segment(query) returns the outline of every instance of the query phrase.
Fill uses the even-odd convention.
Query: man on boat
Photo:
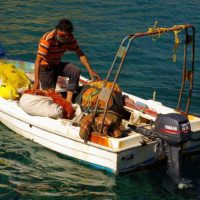
[[[99,75],[93,71],[90,65],[86,56],[78,45],[77,41],[73,35],[73,24],[67,19],[61,19],[57,25],[54,30],[43,35],[43,36],[40,40],[36,59],[35,64],[34,72],[35,76],[35,81],[33,85],[33,89],[39,89],[40,84],[39,83],[40,81],[42,89],[48,89],[52,88],[55,89],[58,76],[62,76],[69,77],[66,100],[72,103],[72,98],[75,90],[77,88],[80,75],[80,69],[72,63],[66,62],[61,62],[62,57],[66,51],[75,51],[81,62],[87,69],[93,81],[95,79],[100,80]]]

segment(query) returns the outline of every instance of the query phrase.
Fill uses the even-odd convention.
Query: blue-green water
[[[183,0],[154,1],[146,0],[141,1],[137,0],[118,1],[72,0],[65,1],[57,0],[36,1],[10,0],[5,1],[0,0],[0,41],[10,57],[23,60],[34,61],[38,42],[42,35],[54,27],[59,19],[65,17],[71,19],[75,27],[75,33],[80,45],[88,57],[93,67],[104,79],[120,43],[124,36],[131,33],[147,31],[148,27],[152,27],[157,19],[159,28],[189,23],[196,27],[196,65],[193,97],[190,112],[200,113],[199,103],[200,99],[200,85],[199,81],[200,71],[200,38],[200,2],[196,0],[187,1]],[[19,136],[0,124],[0,199],[5,200],[23,200],[35,199],[39,200],[86,199],[104,199],[171,200],[193,200],[200,199],[200,159],[190,159],[184,162],[185,176],[193,181],[195,187],[180,192],[172,183],[166,173],[166,166],[159,166],[152,169],[139,171],[130,174],[118,176],[94,169],[50,151]],[[183,42],[177,51],[177,62],[173,64],[172,59],[174,40],[173,33],[166,36],[162,35],[154,42],[151,37],[136,41],[127,58],[119,80],[120,86],[126,91],[147,99],[152,97],[153,90],[157,90],[157,99],[172,107],[176,106],[181,77]],[[68,54],[64,59],[73,62],[81,67],[83,74],[87,76],[86,70],[82,67],[75,54]]]

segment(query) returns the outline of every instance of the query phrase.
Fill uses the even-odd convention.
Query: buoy
[[[18,98],[19,96],[17,91],[16,88],[10,85],[1,85],[0,88],[0,97],[2,97],[6,99],[13,99],[13,100]]]

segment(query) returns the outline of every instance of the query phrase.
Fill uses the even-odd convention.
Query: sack
[[[57,104],[53,102],[53,99],[49,97],[37,95],[27,94],[23,94],[20,99],[19,103],[21,107],[27,114],[35,116],[47,117],[54,118],[54,119],[63,117],[63,108]]]
[[[97,100],[104,83],[104,81],[94,81],[84,86],[82,90],[76,99],[76,103],[80,104],[83,110],[87,112],[87,111],[91,112],[90,111],[94,110]],[[111,97],[108,102],[108,109],[111,110],[112,110],[118,113],[122,113],[123,108],[122,93],[122,92],[118,84],[115,84]],[[101,99],[99,101],[98,105],[98,109],[104,109],[106,101]],[[106,87],[106,88],[110,89],[113,85],[113,83],[111,82],[107,82]]]
[[[100,133],[102,125],[103,113],[99,113],[94,119],[93,114],[94,113],[89,113],[91,114],[86,115],[81,119],[80,124],[80,130],[79,135],[82,139],[86,140],[90,138],[87,137],[93,132],[101,134]],[[107,112],[105,118],[102,134],[102,135],[107,136],[109,136],[117,138],[121,137],[123,128],[121,123],[122,121],[121,116],[116,113],[112,112]]]
[[[30,89],[29,90],[25,90],[24,93],[25,94],[30,94],[44,96],[52,98],[53,102],[58,105],[62,107],[63,109],[63,118],[71,119],[74,115],[75,111],[73,107],[71,102],[67,102],[61,95],[57,93],[53,90],[49,89],[49,90]]]
[[[90,135],[93,130],[92,126],[93,118],[93,113],[91,113],[87,115],[84,115],[82,119],[80,121],[80,129],[79,134],[80,138],[85,139],[83,140],[87,140],[90,138],[86,138],[89,136],[90,136]]]
[[[121,122],[122,122],[121,118],[118,114],[111,112],[107,112],[105,117],[103,129],[102,134],[107,136],[111,136],[117,138],[121,137],[122,133],[122,127]],[[95,124],[96,130],[99,134],[100,133],[102,125],[103,115],[103,113],[100,113],[95,119]]]

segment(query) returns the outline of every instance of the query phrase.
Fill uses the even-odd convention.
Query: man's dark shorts
[[[75,91],[78,85],[80,74],[80,69],[76,66],[70,63],[68,63],[60,62],[58,65],[54,66],[49,65],[47,66],[40,66],[40,70],[39,77],[42,89],[48,89],[52,88],[55,89],[58,77],[58,76],[69,77],[69,79],[67,89],[69,91]]]

